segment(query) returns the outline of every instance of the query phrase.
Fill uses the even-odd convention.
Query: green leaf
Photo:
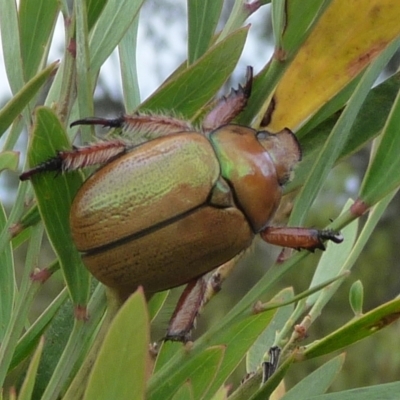
[[[7,329],[7,327],[10,322],[13,308],[16,284],[14,273],[14,263],[11,243],[8,243],[0,254],[0,327],[0,342],[1,342]],[[0,224],[1,230],[5,227],[7,220],[6,214],[1,202],[0,205]]]
[[[195,398],[193,396],[193,391],[190,380],[188,381],[186,381],[178,390],[172,398],[172,400],[195,400]]]
[[[246,358],[246,370],[248,374],[257,370],[265,359],[265,355],[273,344],[276,336],[276,333],[280,331],[290,316],[295,306],[292,304],[279,308],[267,328],[258,338],[247,353]],[[271,303],[276,302],[286,302],[293,298],[294,294],[293,288],[285,288],[272,299],[271,298]]]
[[[90,52],[90,61],[92,78],[96,78],[99,70],[102,65],[116,47],[123,37],[125,33],[131,25],[145,0],[109,0],[105,6],[90,34],[90,41],[89,46]]]
[[[341,354],[324,364],[301,381],[288,391],[280,400],[309,400],[313,396],[325,393],[332,383],[342,368],[345,360],[345,355]]]
[[[52,0],[21,0],[19,7],[19,12],[21,51],[25,80],[28,80],[35,75],[44,59],[45,54],[48,50],[52,37],[52,32],[55,25],[59,9],[59,2]]]
[[[0,153],[0,172],[4,171],[2,170],[7,170],[16,171],[18,168],[19,157],[19,153],[14,151],[5,151]]]
[[[61,267],[72,298],[76,305],[85,305],[88,297],[89,287],[89,273],[83,265],[80,255],[72,241],[69,223],[69,214],[70,206],[75,195],[82,184],[83,180],[80,173],[74,172],[55,177],[53,172],[35,175],[32,180],[40,213],[45,224],[49,238],[59,258]],[[50,108],[41,107],[36,110],[36,118],[28,153],[29,164],[33,167],[55,155],[58,150],[69,148],[69,143],[62,125]]]
[[[221,386],[220,388],[215,394],[212,398],[211,400],[227,400],[228,398],[228,392],[230,391],[230,387],[228,386]]]
[[[178,342],[172,341],[164,341],[160,346],[155,363],[153,371],[154,375],[156,373],[172,359],[174,355],[175,355],[179,352],[182,351],[182,344]]]
[[[169,292],[167,289],[166,291],[160,292],[157,293],[152,296],[148,304],[148,307],[150,319],[152,322],[156,317],[162,308],[168,296]]]
[[[248,27],[237,30],[222,41],[213,46],[199,59],[187,68],[176,73],[168,80],[147,100],[141,106],[141,110],[170,110],[185,118],[189,119],[193,118],[206,103],[213,98],[217,91],[228,78],[235,67],[243,49],[246,39],[248,31]]]
[[[399,92],[386,123],[375,154],[364,179],[362,185],[360,192],[360,199],[369,206],[371,206],[381,199],[387,194],[392,191],[400,185],[400,174],[398,173],[400,166],[399,150],[400,148],[400,133],[399,129],[400,121],[400,92]]]
[[[332,352],[341,349],[362,339],[369,336],[400,318],[400,299],[395,299],[384,304],[359,317],[352,320],[337,330],[317,342],[311,344],[305,348],[304,355],[307,359],[331,353]]]
[[[99,17],[107,2],[107,0],[87,0],[86,3],[87,3],[86,8],[87,6],[87,17],[88,21],[87,22],[89,31],[92,29]]]
[[[158,390],[149,398],[158,399],[170,399],[172,393],[171,388],[177,388],[182,386],[186,382],[190,380],[194,398],[198,399],[202,398],[214,380],[223,360],[225,351],[225,346],[220,345],[216,346],[210,347],[185,362],[183,366],[178,373],[174,374],[168,381],[168,385],[163,386],[162,390]]]
[[[353,266],[345,263],[346,262],[352,250],[357,237],[358,229],[358,221],[357,219],[343,229],[342,233],[344,240],[339,246],[333,243],[328,243],[327,250],[323,253],[321,257],[310,284],[310,288],[311,288],[336,277]],[[329,286],[321,291],[310,296],[307,300],[307,306],[310,307],[315,304],[316,301],[322,297],[328,296],[330,298],[333,294],[332,290],[336,291],[340,282],[336,282],[335,284]],[[352,202],[349,201],[345,206],[343,212],[349,208]],[[328,293],[332,293],[329,296]]]
[[[356,317],[362,315],[363,305],[364,291],[362,282],[358,279],[357,281],[353,283],[350,289],[349,297],[349,301],[352,309]]]
[[[139,85],[137,73],[137,63],[136,59],[137,45],[137,38],[139,19],[137,16],[123,37],[118,47],[120,62],[122,84],[125,110],[128,114],[133,112],[137,108],[140,103],[140,98]]]
[[[39,73],[26,84],[0,111],[0,137],[18,116],[38,91],[44,84],[56,67],[57,63],[51,64],[45,69]]]
[[[75,5],[76,35],[76,81],[79,116],[83,117],[94,114],[93,96],[94,86],[93,77],[86,72],[90,69],[88,37],[87,14],[86,5],[85,1],[78,1]],[[90,127],[81,127],[81,133],[84,141],[90,138]]]
[[[188,63],[191,64],[203,55],[207,50],[212,40],[221,12],[223,4],[223,1],[219,0],[188,0]]]
[[[21,362],[29,356],[39,341],[45,330],[51,322],[67,298],[67,291],[63,290],[53,301],[41,315],[34,322],[24,334],[17,344],[9,370],[13,369]],[[59,340],[61,335],[59,333],[57,337],[51,338],[49,334],[47,334],[47,340],[51,341],[52,351],[55,347],[55,340]],[[68,326],[64,327],[68,328],[73,322],[72,314],[70,319],[68,317]],[[71,310],[71,304],[68,304],[68,309]],[[65,333],[69,333],[69,329],[65,329]],[[67,312],[65,312],[63,318],[64,320]]]
[[[125,400],[145,399],[146,378],[149,371],[150,363],[148,345],[150,341],[149,322],[145,298],[143,292],[140,288],[127,300],[113,320],[95,363],[84,396],[84,400],[107,400],[112,399]]]
[[[375,400],[393,400],[398,398],[400,391],[400,382],[393,382],[389,383],[365,387],[344,391],[317,396],[309,398],[309,400]]]
[[[4,58],[4,62],[9,84],[13,93],[17,93],[24,85],[24,75],[21,59],[20,37],[17,4],[14,0],[4,0],[0,2],[0,26],[2,43],[2,47]]]
[[[44,341],[44,337],[39,342],[39,344],[32,358],[23,383],[18,396],[18,400],[31,400],[35,383],[37,371],[40,359],[43,349]]]

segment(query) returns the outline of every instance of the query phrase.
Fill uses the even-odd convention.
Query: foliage
[[[399,73],[371,89],[378,76],[400,45],[400,3],[396,0],[321,0],[310,2],[288,0],[271,2],[271,15],[275,39],[273,59],[255,76],[253,93],[248,106],[236,122],[275,132],[287,126],[296,132],[304,150],[303,159],[287,192],[299,191],[288,223],[303,224],[316,197],[333,166],[372,141],[369,165],[356,200],[349,199],[342,213],[328,227],[342,230],[345,240],[342,245],[329,245],[318,264],[308,290],[297,294],[289,287],[272,296],[274,289],[283,276],[309,255],[303,251],[272,267],[235,306],[192,343],[186,344],[163,342],[154,361],[149,355],[150,323],[163,306],[167,292],[152,298],[148,308],[140,288],[118,311],[110,299],[107,313],[104,288],[91,280],[70,237],[69,229],[69,206],[84,178],[81,173],[66,174],[55,178],[50,173],[35,177],[31,184],[21,183],[12,209],[7,216],[2,206],[0,214],[0,379],[4,398],[125,399],[264,399],[269,397],[286,399],[383,398],[394,398],[400,389],[400,382],[329,394],[324,394],[342,367],[344,354],[332,358],[284,394],[282,380],[295,363],[334,353],[384,328],[400,316],[400,298],[395,298],[364,313],[362,282],[356,282],[348,294],[355,317],[329,334],[304,344],[305,336],[347,276],[400,185],[398,148],[400,137]],[[93,114],[93,94],[101,67],[114,49],[118,48],[126,110],[166,111],[196,122],[207,109],[220,88],[233,72],[240,58],[250,27],[245,25],[247,19],[269,1],[245,2],[236,0],[222,31],[216,32],[223,1],[188,0],[188,61],[179,66],[151,97],[141,103],[138,95],[135,56],[139,14],[143,0],[75,1],[71,10],[66,1],[21,0],[18,8],[13,0],[2,0],[0,4],[0,23],[6,70],[13,96],[0,112],[0,134],[3,138],[0,156],[0,170],[17,171],[18,152],[14,148],[24,128],[29,132],[28,164],[35,165],[69,146],[78,131],[68,128],[71,121]],[[39,289],[61,269],[65,287],[37,319],[28,322],[28,316]],[[61,12],[65,25],[65,51],[61,61],[47,64],[56,19]],[[268,350],[273,344],[283,348],[277,371],[261,386],[262,364],[268,360]],[[38,269],[42,241],[45,231],[58,257],[49,265]],[[229,378],[244,358],[249,376],[244,383],[228,390]],[[28,248],[22,277],[17,278],[13,252],[26,242]],[[91,128],[81,128],[81,141],[91,141]],[[365,223],[359,230],[358,218],[368,211]],[[40,98],[46,83],[48,87],[43,105]],[[68,312],[74,307],[73,322]]]

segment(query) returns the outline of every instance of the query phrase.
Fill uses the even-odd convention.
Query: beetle
[[[187,123],[176,118],[141,114],[126,115],[113,119],[91,117],[75,121],[72,125],[101,125],[119,129],[120,137],[67,151],[59,151],[55,157],[23,173],[20,178],[25,180],[40,172],[74,170],[90,165],[102,166],[85,181],[73,201],[70,213],[70,222],[72,238],[87,268],[97,279],[117,293],[120,300],[124,301],[140,284],[148,295],[190,282],[188,288],[183,294],[173,318],[167,337],[186,341],[204,296],[204,275],[235,257],[249,247],[257,233],[268,243],[295,248],[324,249],[323,240],[341,243],[341,234],[329,230],[321,231],[303,228],[272,227],[268,225],[281,201],[283,185],[289,180],[293,169],[301,158],[300,146],[294,134],[287,128],[275,134],[231,123],[232,119],[243,110],[251,93],[252,70],[249,66],[245,84],[219,100],[211,111],[205,117],[201,128],[196,130]],[[191,320],[180,326],[180,313],[186,313],[184,319]],[[135,145],[131,137],[136,137]]]

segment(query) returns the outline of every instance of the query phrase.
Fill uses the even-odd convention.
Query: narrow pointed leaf
[[[43,350],[44,342],[44,337],[39,342],[39,344],[32,358],[24,380],[23,384],[19,393],[18,400],[31,400],[33,391],[40,359]]]
[[[342,368],[345,360],[345,355],[341,354],[324,364],[301,381],[292,388],[283,396],[281,400],[309,400],[313,396],[325,393],[332,383]]]
[[[104,62],[110,55],[122,39],[125,33],[131,25],[140,9],[144,0],[109,0],[104,7],[95,25],[91,31],[89,49],[92,78],[96,77],[100,68]]]
[[[51,322],[59,310],[61,306],[65,303],[67,296],[66,290],[63,290],[35,322],[32,324],[19,341],[14,352],[12,361],[9,370],[13,369],[21,362],[29,356],[39,341],[45,330]],[[52,342],[52,347],[53,349],[56,343]],[[69,321],[70,325],[73,322],[71,318]],[[48,340],[50,335],[46,335]]]
[[[265,360],[265,356],[270,348],[274,343],[276,333],[280,331],[292,313],[294,308],[294,304],[289,304],[289,305],[278,308],[276,313],[267,328],[258,338],[247,353],[246,356],[246,370],[248,374],[257,370]],[[271,299],[271,302],[285,302],[290,300],[294,295],[293,288],[286,288]]]
[[[21,52],[25,78],[26,81],[35,75],[42,61],[52,36],[51,32],[53,31],[56,21],[59,9],[59,2],[51,0],[21,0],[19,8],[21,47]]]
[[[214,380],[223,360],[225,351],[225,346],[220,345],[208,348],[185,362],[183,366],[178,373],[174,373],[167,383],[153,393],[148,399],[170,399],[171,388],[179,387],[184,384],[187,380],[190,380],[194,398],[200,400]]]
[[[12,123],[22,111],[29,102],[36,94],[38,91],[44,84],[56,67],[57,63],[51,64],[45,69],[39,73],[26,84],[0,111],[0,137]]]
[[[56,176],[54,172],[35,175],[32,180],[40,213],[45,224],[49,238],[59,258],[62,270],[72,298],[76,305],[85,305],[87,300],[89,289],[89,273],[83,265],[80,255],[72,241],[69,223],[69,212],[72,201],[83,180],[81,174],[77,172]],[[56,115],[49,108],[41,107],[36,110],[36,117],[28,152],[29,166],[35,166],[55,155],[57,150],[68,149],[70,146],[64,130]]]
[[[193,390],[190,381],[186,381],[178,390],[172,398],[172,400],[195,400],[195,398],[193,396]]]
[[[88,26],[89,32],[95,24],[99,17],[104,7],[107,2],[107,0],[89,0],[85,3],[87,3],[87,12]]]
[[[3,338],[11,319],[14,301],[16,283],[14,273],[14,263],[11,243],[8,243],[0,254],[0,327],[0,343]],[[6,214],[1,202],[0,205],[0,231],[6,226],[7,220]]]
[[[359,317],[352,320],[342,327],[315,343],[313,343],[306,347],[303,355],[308,359],[330,353],[348,346],[364,338],[369,336],[390,324],[400,318],[400,299],[395,299],[384,304]]]
[[[202,107],[213,98],[218,90],[231,74],[236,65],[244,46],[249,28],[243,28],[236,31],[220,42],[213,46],[199,59],[194,64],[190,65],[187,69],[181,70],[170,79],[156,92],[147,100],[142,104],[141,109],[146,110],[172,110],[185,118],[191,119],[198,111]]]
[[[363,310],[364,289],[361,281],[357,279],[357,281],[353,283],[350,289],[349,296],[349,302],[352,309],[356,317],[361,315]]]
[[[120,62],[122,84],[125,110],[128,113],[132,113],[137,108],[140,103],[140,98],[139,85],[137,73],[137,63],[136,59],[137,45],[137,39],[139,19],[137,16],[123,37],[118,47]]]
[[[373,400],[392,400],[397,399],[400,392],[400,382],[392,382],[390,383],[376,385],[368,387],[364,387],[350,390],[326,394],[309,398],[308,400],[366,400],[364,399]]]
[[[188,63],[191,64],[204,54],[210,45],[212,39],[222,10],[223,1],[219,0],[188,0]]]
[[[382,134],[377,151],[364,179],[360,193],[360,199],[369,206],[371,206],[400,185],[400,173],[399,175],[400,163],[399,153],[400,145],[400,91],[393,106]]]
[[[148,345],[150,341],[149,322],[145,298],[141,288],[133,294],[126,302],[115,317],[111,325],[92,370],[84,398],[86,400],[107,400],[111,399],[128,400],[145,399],[145,386],[150,364]]]

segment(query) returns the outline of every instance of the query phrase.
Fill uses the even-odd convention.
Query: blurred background
[[[359,279],[363,282],[365,291],[365,311],[397,296],[400,291],[400,258],[398,254],[400,243],[400,197],[396,196],[379,224],[349,277],[328,305],[324,315],[313,325],[306,340],[311,341],[333,330],[353,317],[348,298],[350,285]],[[146,99],[186,58],[186,2],[182,0],[152,0],[146,2],[140,16],[137,59],[141,99]],[[380,332],[348,349],[344,369],[331,388],[335,390],[392,381],[400,378],[400,323],[397,322]],[[222,292],[208,305],[198,321],[198,328],[193,335],[199,334],[214,320],[218,320],[264,273],[277,257],[279,249],[274,249],[259,241],[248,253],[229,279],[224,284]],[[357,193],[360,177],[364,174],[370,152],[364,149],[335,167],[313,207],[307,226],[323,227],[328,224],[329,220],[338,214],[346,201]],[[249,20],[253,26],[241,61],[231,79],[220,92],[224,94],[244,80],[246,65],[253,65],[256,74],[271,56],[273,39],[268,6],[264,8]],[[115,52],[102,69],[98,87],[95,94],[97,116],[115,116],[124,111],[118,69],[118,56]],[[320,253],[316,253],[303,264],[299,264],[295,272],[283,280],[277,290],[293,285],[297,293],[307,289]],[[0,197],[6,207],[12,204],[18,181],[17,174],[4,171],[0,177]],[[291,386],[327,360],[313,360],[306,363],[295,364],[288,375],[287,386]],[[49,59],[53,61],[62,57],[64,44],[63,39],[64,30],[63,21],[59,19]],[[58,284],[44,285],[41,296],[33,313],[37,315],[61,288],[61,276]],[[2,52],[0,58],[0,107],[12,96],[6,78]],[[154,340],[163,337],[169,314],[159,315]],[[384,74],[390,75],[398,69],[400,55],[396,55],[388,66]],[[41,262],[46,265],[55,257],[47,243]],[[171,298],[170,313],[181,289],[177,288]],[[231,4],[227,0],[221,19],[227,18]],[[15,256],[23,264],[25,248],[21,248]],[[21,153],[21,171],[24,164],[24,155]],[[107,132],[101,129],[100,135]]]

